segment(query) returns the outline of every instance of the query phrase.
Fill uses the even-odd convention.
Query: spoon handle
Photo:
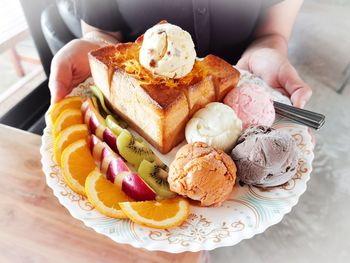
[[[319,113],[313,112],[311,111],[298,108],[289,105],[274,101],[274,105],[276,113],[296,123],[302,124],[307,126],[316,130],[318,130],[324,125],[325,121],[325,116]]]

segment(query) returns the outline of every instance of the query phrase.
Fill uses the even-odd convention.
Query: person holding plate
[[[241,69],[247,70],[263,79],[271,86],[289,96],[294,106],[303,108],[312,95],[311,89],[299,76],[295,69],[288,60],[288,43],[293,27],[296,16],[302,4],[303,0],[260,0],[248,1],[238,0],[234,1],[222,0],[211,1],[189,0],[174,1],[170,0],[135,1],[121,0],[96,0],[88,1],[74,0],[77,15],[81,18],[83,38],[73,40],[64,46],[54,57],[52,61],[49,85],[53,102],[57,102],[66,96],[74,87],[91,75],[87,55],[89,51],[105,45],[133,41],[150,27],[162,20],[166,20],[170,23],[178,25],[190,33],[194,41],[198,58],[212,53],[222,58]]]

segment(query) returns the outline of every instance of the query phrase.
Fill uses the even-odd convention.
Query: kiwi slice
[[[96,97],[91,97],[91,101],[94,108],[97,110],[100,109],[98,107],[98,103]]]
[[[97,98],[98,99],[103,110],[106,114],[112,115],[112,113],[107,107],[105,104],[104,98],[103,94],[97,86],[90,86],[90,88],[92,92]]]
[[[117,139],[117,145],[119,152],[124,159],[128,162],[136,166],[136,169],[144,159],[153,162],[156,158],[154,154],[150,148],[139,142],[135,140],[131,133],[127,130],[124,129],[118,136]]]
[[[108,108],[105,102],[104,96],[100,89],[96,86],[92,85],[90,88],[93,94],[98,100],[99,103],[98,104],[100,110],[98,111],[100,112],[102,116],[106,117],[106,115],[110,115],[113,116],[114,120],[123,128],[127,128],[127,124],[123,121],[115,114]],[[97,107],[96,108],[97,110]]]
[[[118,122],[112,115],[108,115],[105,120],[105,122],[108,128],[110,128],[115,135],[119,136],[124,130],[125,129],[121,127]]]
[[[167,180],[168,174],[167,172],[160,167],[155,163],[150,162],[146,160],[143,160],[140,164],[138,171],[139,176],[154,190],[159,197],[164,198],[170,198],[175,196],[174,192],[170,191],[169,185]]]
[[[145,159],[152,162],[155,162],[158,166],[167,171],[168,167],[157,157],[142,138],[133,136],[128,130],[122,128],[112,115],[108,115],[105,120],[106,125],[108,126],[117,137],[117,146],[120,153],[125,160],[134,165],[138,167],[141,161]]]
[[[108,115],[105,120],[107,127],[108,127],[112,130],[115,135],[119,136],[119,134],[125,130],[123,126],[123,125],[120,124],[120,121],[117,121],[112,115]],[[143,140],[140,138],[136,138],[134,137],[135,140],[141,143],[143,143]]]

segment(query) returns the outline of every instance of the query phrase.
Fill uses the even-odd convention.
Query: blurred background
[[[227,258],[258,262],[279,262],[286,257],[293,257],[295,262],[316,262],[345,262],[349,253],[343,243],[350,234],[346,220],[350,216],[344,207],[348,207],[350,178],[348,174],[350,169],[350,140],[348,134],[350,127],[350,0],[305,0],[297,20],[290,43],[290,59],[304,80],[312,87],[314,94],[307,108],[325,114],[327,119],[324,128],[316,134],[316,144],[313,176],[309,183],[309,189],[301,198],[297,208],[280,223],[254,238],[243,242],[233,247],[217,249],[211,252],[213,262],[227,262]],[[60,1],[46,0],[0,0],[0,123],[41,134],[45,125],[43,117],[49,105],[49,94],[47,86],[47,78],[52,57],[64,44],[81,34],[79,25],[72,14],[72,6],[69,0]],[[286,255],[286,247],[290,251]]]
[[[73,14],[74,10],[71,0],[32,0],[26,1],[22,0],[0,0],[1,7],[0,12],[0,70],[1,74],[0,83],[0,122],[4,123],[41,134],[44,126],[42,115],[48,106],[46,94],[41,94],[40,98],[47,102],[35,116],[26,116],[26,122],[21,116],[22,111],[18,109],[19,114],[13,114],[9,116],[4,116],[10,111],[15,112],[14,107],[46,80],[49,73],[49,68],[52,57],[63,45],[72,39],[81,36],[81,30],[79,22]],[[350,0],[305,0],[301,11],[297,19],[290,45],[290,59],[304,79],[315,89],[319,90],[321,86],[344,96],[350,96],[350,59],[348,53],[350,45],[350,21],[349,17],[350,9]]]

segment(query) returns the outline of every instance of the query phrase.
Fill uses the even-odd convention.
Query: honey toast
[[[240,76],[239,72],[228,63],[215,55],[208,55],[204,59],[196,60],[192,71],[187,75],[179,79],[168,79],[164,77],[154,76],[140,65],[138,58],[140,47],[142,43],[142,37],[135,42],[119,44],[115,46],[107,46],[88,53],[92,76],[97,87],[101,90],[110,106],[119,115],[134,129],[143,137],[163,154],[167,153],[175,146],[184,140],[185,125],[197,110],[214,101],[222,101],[225,95],[236,86]]]

